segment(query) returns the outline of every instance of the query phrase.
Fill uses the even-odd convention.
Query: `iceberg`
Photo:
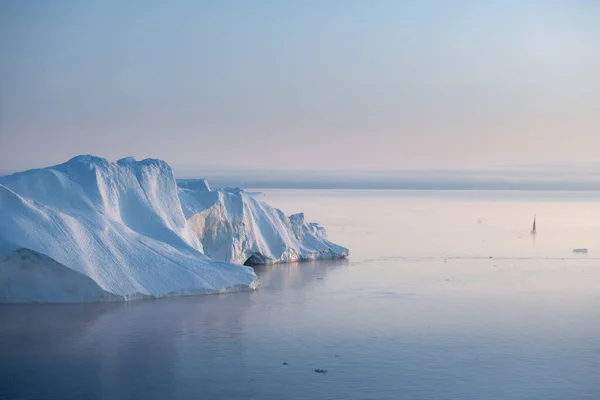
[[[121,159],[115,163],[94,156],[78,156],[63,164],[0,177],[0,303],[31,302],[74,302],[128,300],[143,298],[212,293],[256,288],[258,281],[252,268],[209,258],[203,252],[202,243],[184,215],[179,199],[178,187],[171,168],[163,161],[152,159],[137,161],[132,158]],[[191,185],[197,193],[202,187]]]
[[[201,243],[204,253],[212,259],[248,265],[267,264],[308,260],[347,257],[348,249],[328,241],[325,229],[316,223],[307,223],[303,213],[286,216],[281,210],[274,208],[244,192],[242,188],[226,188],[215,190],[204,190],[205,181],[195,184],[190,180],[178,181],[180,202],[185,216],[196,237]]]
[[[138,161],[130,157],[113,162],[98,157],[82,155],[56,166],[26,171],[0,177],[0,303],[57,303],[118,301],[256,289],[259,281],[251,265],[348,256],[348,250],[329,241],[324,229],[316,223],[307,223],[302,213],[286,216],[283,212],[255,199],[240,188],[227,188],[212,190],[204,179],[189,179],[176,181],[172,169],[164,161],[153,159]]]
[[[211,191],[210,187],[208,183],[205,179],[178,179],[176,184],[180,187],[197,191]]]

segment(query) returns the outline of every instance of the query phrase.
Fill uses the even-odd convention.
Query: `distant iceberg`
[[[344,257],[348,255],[348,249],[328,241],[324,228],[315,223],[307,223],[302,213],[292,215],[288,217],[280,210],[276,209],[244,192],[242,188],[226,188],[213,191],[191,190],[194,185],[189,181],[184,182],[178,181],[180,202],[185,216],[196,236],[200,240],[204,253],[213,259],[249,265]]]
[[[137,299],[255,289],[259,283],[252,268],[241,264],[254,264],[347,256],[349,250],[328,241],[323,228],[316,224],[305,222],[302,213],[287,217],[281,212],[247,195],[239,188],[212,191],[205,180],[187,180],[176,182],[171,168],[163,161],[152,159],[137,161],[130,157],[114,163],[94,156],[78,156],[61,165],[28,171],[0,177],[0,303],[122,301]]]
[[[210,187],[208,183],[205,179],[178,179],[177,184],[179,187],[197,191],[211,191]]]

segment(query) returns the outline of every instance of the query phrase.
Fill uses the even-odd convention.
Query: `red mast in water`
[[[533,226],[531,232],[532,235],[535,235],[536,233],[536,217],[534,214]]]

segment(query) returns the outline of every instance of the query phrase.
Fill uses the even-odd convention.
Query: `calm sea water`
[[[351,248],[349,260],[282,265],[257,269],[262,285],[256,292],[132,302],[128,304],[0,307],[0,399],[461,399],[514,399],[600,399],[600,193],[495,192],[307,191],[266,191],[259,197],[289,213],[300,211],[327,227],[331,239]],[[529,233],[534,213],[538,223],[538,234],[533,238]],[[589,248],[588,255],[573,254],[573,248]],[[314,373],[315,368],[327,369],[327,374]]]

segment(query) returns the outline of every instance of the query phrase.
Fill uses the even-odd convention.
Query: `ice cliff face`
[[[288,217],[282,212],[246,194],[239,188],[229,188],[213,191],[191,190],[189,180],[185,185],[179,184],[179,196],[184,214],[196,236],[201,242],[204,253],[212,259],[250,265],[315,259],[345,257],[349,250],[329,241],[323,228],[316,223],[306,223],[302,213]]]
[[[177,186],[171,169],[165,162],[150,159],[137,162],[130,158],[113,163],[101,158],[89,156],[78,156],[61,165],[0,177],[0,302],[88,301],[170,296],[255,288],[258,282],[252,268],[211,260],[202,253],[202,245],[186,220],[180,205]]]

